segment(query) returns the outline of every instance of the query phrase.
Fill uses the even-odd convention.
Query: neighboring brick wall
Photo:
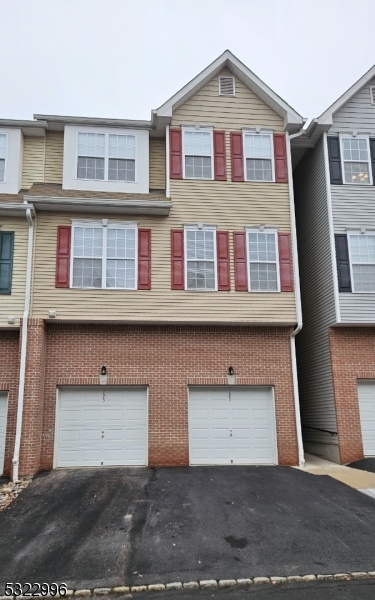
[[[11,464],[14,448],[17,412],[18,383],[19,375],[19,330],[8,331],[3,329],[0,333],[0,391],[8,391],[7,431],[6,429],[5,451],[4,474],[9,476],[11,472]]]
[[[108,373],[108,385],[134,380],[149,384],[149,466],[178,465],[187,465],[189,461],[188,450],[188,416],[187,387],[188,381],[209,378],[211,383],[223,383],[230,365],[234,367],[235,373],[242,383],[258,383],[274,382],[276,405],[279,463],[285,465],[298,464],[298,457],[291,364],[290,338],[291,328],[214,327],[116,325],[46,324],[46,362],[41,456],[40,469],[51,469],[53,462],[56,399],[56,386],[66,382],[86,384],[99,383],[100,366],[106,365]],[[40,364],[36,371],[42,372]],[[34,453],[30,465],[34,463]],[[42,343],[36,339],[40,348]],[[24,445],[29,444],[25,438]]]
[[[357,389],[357,379],[375,378],[375,332],[373,328],[358,327],[354,328],[343,328],[331,328],[329,334],[336,413],[340,459],[342,463],[349,463],[363,458],[363,449]]]

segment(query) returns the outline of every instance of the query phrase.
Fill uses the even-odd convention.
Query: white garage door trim
[[[188,392],[189,450],[189,465],[247,465],[256,464],[273,465],[278,464],[278,456],[276,422],[274,387],[268,386],[190,386]],[[200,450],[199,445],[198,437],[194,437],[199,429],[193,427],[193,405],[194,401],[192,392],[200,394],[217,392],[218,403],[222,402],[226,411],[226,394],[231,394],[233,403],[228,406],[229,414],[223,415],[222,420],[217,429],[218,438],[217,455],[214,457],[210,446],[204,458],[202,449],[201,457],[197,457],[196,451]],[[266,409],[268,413],[268,438],[270,442],[267,447],[260,442],[258,457],[255,456],[256,449],[253,444],[247,445],[245,437],[241,442],[241,428],[234,427],[236,416],[231,412],[236,402],[241,402],[247,398],[242,395],[248,394],[248,402],[251,402],[251,393],[262,392],[268,391],[259,401],[267,400],[264,407],[252,407],[262,410]],[[212,430],[209,422],[211,411],[209,411],[206,431],[207,439],[212,435]],[[248,432],[251,436],[251,428],[254,421],[249,413],[249,427]],[[268,455],[261,456],[263,450],[267,449]],[[233,444],[237,433],[238,444]],[[227,425],[229,417],[232,426]],[[250,456],[252,448],[254,456]],[[207,405],[209,409],[209,399]],[[258,399],[254,398],[254,402]],[[250,437],[247,439],[255,439]]]
[[[0,395],[0,475],[2,475],[4,470],[5,450],[6,435],[7,431],[8,401],[8,393],[3,391]]]
[[[360,416],[363,450],[365,456],[375,456],[375,380],[357,380],[358,402]]]
[[[149,431],[148,423],[149,415],[149,390],[148,386],[64,386],[56,389],[56,401],[55,424],[54,450],[53,463],[53,468],[60,468],[58,462],[58,448],[59,442],[60,420],[61,394],[65,391],[71,391],[78,390],[82,391],[99,390],[103,391],[120,390],[124,390],[129,391],[133,389],[136,390],[144,390],[146,393],[145,420],[145,444],[144,451],[145,461],[140,464],[127,464],[122,466],[135,467],[146,466],[148,465]],[[73,465],[71,467],[67,466],[62,466],[61,468],[78,468]],[[115,464],[113,465],[103,465],[106,466],[121,466]],[[79,468],[89,468],[89,464],[88,466],[78,467]],[[94,469],[97,465],[92,465]],[[102,468],[99,464],[97,467]]]

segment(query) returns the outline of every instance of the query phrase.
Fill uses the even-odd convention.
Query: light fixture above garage
[[[101,375],[103,376],[107,375],[107,371],[106,366],[103,365],[101,368]]]
[[[234,374],[234,368],[231,366],[229,366],[228,369],[228,374],[229,376],[233,376]]]

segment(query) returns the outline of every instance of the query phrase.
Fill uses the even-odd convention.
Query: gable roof
[[[228,50],[226,51],[162,105],[157,109],[152,112],[156,120],[170,118],[173,111],[183,104],[215,76],[225,68],[227,68],[245,85],[251,90],[267,105],[277,114],[284,119],[284,125],[287,130],[291,132],[297,131],[303,126],[305,119],[298,113],[270,88]]]

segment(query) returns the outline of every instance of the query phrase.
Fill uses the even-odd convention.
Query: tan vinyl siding
[[[283,120],[239,80],[235,77],[235,97],[219,96],[218,76],[233,76],[231,72],[223,70],[192,97],[175,111],[172,117],[171,126],[180,126],[181,124],[198,123],[228,130],[239,130],[243,127],[252,127],[256,126],[267,127],[276,131],[284,131]]]
[[[51,183],[62,184],[63,174],[63,154],[64,136],[63,132],[47,132],[46,137],[45,175],[44,182]]]
[[[26,273],[27,252],[28,234],[28,226],[25,218],[23,219],[7,217],[0,217],[0,224],[1,226],[0,231],[10,231],[14,232],[14,246],[11,295],[0,295],[0,327],[9,327],[7,320],[8,316],[12,316],[16,318],[15,326],[19,327],[24,308]]]
[[[36,182],[44,182],[44,170],[45,148],[45,137],[24,137],[23,165],[22,180],[22,189],[28,189]]]
[[[149,188],[153,190],[160,189],[165,189],[166,185],[165,178],[166,174],[165,169],[165,163],[166,159],[165,152],[166,152],[165,139],[150,138],[149,143]]]

